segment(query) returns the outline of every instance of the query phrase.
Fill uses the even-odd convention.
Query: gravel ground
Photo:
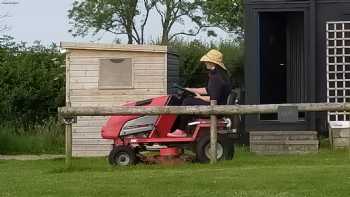
[[[53,159],[64,158],[64,155],[0,155],[0,160],[44,160]]]

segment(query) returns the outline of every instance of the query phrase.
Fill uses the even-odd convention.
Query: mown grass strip
[[[138,165],[130,167],[110,167],[105,158],[96,158],[74,159],[72,168],[65,169],[63,159],[36,161],[0,161],[0,196],[148,196],[152,197],[165,196],[196,196],[200,197],[225,196],[284,196],[350,196],[350,159],[347,151],[336,151],[322,150],[317,154],[272,156],[258,156],[239,149],[234,160],[230,161],[220,162],[216,165],[194,164],[188,164],[176,166],[146,165]]]

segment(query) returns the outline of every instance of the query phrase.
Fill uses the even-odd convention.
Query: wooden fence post
[[[215,115],[210,115],[210,125],[211,123],[210,130],[210,151],[211,155],[210,162],[211,164],[215,164],[217,161],[217,116]],[[218,103],[217,102],[216,100],[211,100],[210,104],[212,105],[210,106],[214,106]]]
[[[65,147],[65,155],[66,153],[65,161],[66,165],[68,168],[71,167],[72,151],[72,124],[74,120],[74,118],[65,118],[64,121],[66,126],[65,131],[65,142],[66,140]]]

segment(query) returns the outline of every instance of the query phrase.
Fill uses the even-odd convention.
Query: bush
[[[171,46],[176,52],[179,56],[180,64],[180,74],[181,84],[185,86],[196,87],[202,87],[206,85],[207,81],[207,73],[204,66],[199,62],[200,58],[207,52],[211,49],[217,49],[223,53],[225,66],[227,67],[231,76],[231,79],[235,86],[241,86],[243,81],[243,58],[244,56],[243,43],[235,41],[230,41],[222,42],[216,45],[211,43],[210,45],[202,43],[197,40],[191,42],[187,42],[178,40],[171,43]]]
[[[64,68],[59,67],[64,63],[64,55],[60,53],[58,47],[54,45],[46,47],[37,42],[32,46],[28,46],[24,43],[15,43],[11,37],[4,37],[0,39],[0,122],[10,122],[17,127],[22,128],[32,128],[36,125],[41,124],[52,117],[57,116],[57,107],[64,105],[65,95],[65,75]]]

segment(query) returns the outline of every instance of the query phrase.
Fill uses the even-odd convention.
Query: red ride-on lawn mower
[[[202,163],[208,162],[210,157],[210,153],[209,149],[210,145],[210,121],[208,117],[200,118],[196,118],[188,124],[187,133],[187,137],[167,137],[167,134],[177,129],[178,121],[177,115],[141,116],[112,116],[101,129],[103,139],[114,139],[114,147],[109,155],[109,161],[111,165],[130,165],[134,164],[138,161],[146,159],[142,152],[150,150],[160,150],[160,157],[172,158],[177,157],[183,153],[184,149],[189,150],[195,153],[195,160]],[[217,156],[218,160],[232,160],[234,153],[234,145],[233,140],[236,135],[237,128],[232,128],[232,119],[225,117],[219,117],[218,124],[218,131]],[[163,96],[138,102],[125,104],[125,106],[177,106],[181,105],[183,99],[187,96],[193,96],[193,93],[179,86],[175,86],[179,91],[177,95]],[[232,92],[228,99],[228,104],[235,104],[237,100]]]

